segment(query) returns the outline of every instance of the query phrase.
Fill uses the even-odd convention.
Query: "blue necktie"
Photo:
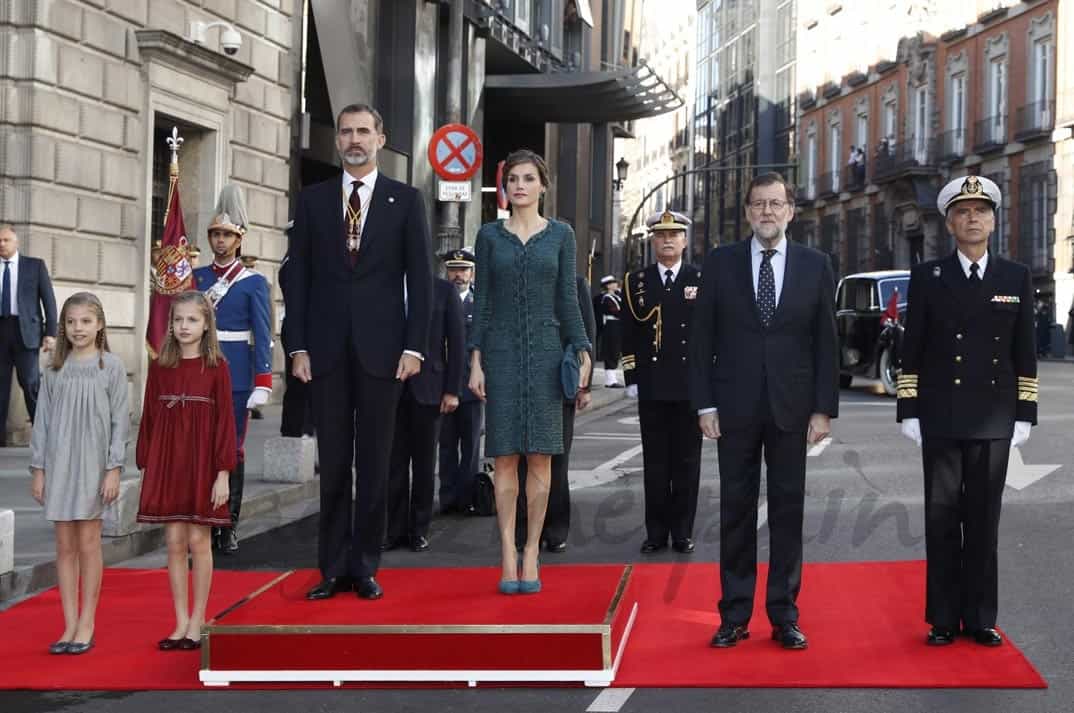
[[[771,263],[772,256],[777,252],[773,249],[762,250],[762,262],[759,269],[757,292],[757,302],[763,324],[767,329],[776,309],[776,299],[774,273]]]
[[[2,281],[2,285],[0,285],[0,317],[11,317],[11,287],[10,264],[10,260],[5,260]]]

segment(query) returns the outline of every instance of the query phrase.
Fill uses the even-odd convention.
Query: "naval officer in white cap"
[[[904,434],[923,447],[927,563],[926,620],[932,627],[925,642],[935,646],[951,644],[960,631],[986,647],[1003,644],[997,629],[997,540],[1001,505],[1010,448],[1024,444],[1037,418],[1038,383],[1034,331],[1034,290],[1029,269],[989,252],[988,246],[1001,202],[1000,190],[990,179],[971,175],[952,180],[939,193],[938,206],[956,243],[956,251],[946,258],[921,263],[911,270],[906,327],[897,386],[897,418]]]

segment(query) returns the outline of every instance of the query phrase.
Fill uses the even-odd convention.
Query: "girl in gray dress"
[[[569,224],[541,217],[539,210],[541,198],[549,186],[548,170],[541,156],[525,149],[508,155],[504,168],[504,184],[512,209],[511,218],[482,226],[475,241],[477,278],[475,290],[474,322],[469,346],[472,350],[470,389],[486,403],[486,455],[494,457],[494,485],[502,552],[502,573],[499,588],[503,594],[539,592],[538,557],[551,480],[551,456],[563,453],[563,391],[559,374],[565,348],[571,346],[580,360],[581,390],[575,397],[580,410],[589,403],[590,349],[577,299],[575,234]],[[519,458],[526,454],[527,537],[520,568],[514,542]]]
[[[32,496],[45,507],[45,518],[55,522],[58,581],[65,625],[63,635],[48,648],[51,654],[81,654],[93,648],[94,623],[102,576],[101,532],[103,508],[117,499],[125,455],[129,421],[127,373],[122,361],[109,351],[103,307],[96,295],[81,291],[65,300],[59,317],[59,335],[50,366],[43,371],[31,443]],[[81,612],[78,604],[81,579]]]

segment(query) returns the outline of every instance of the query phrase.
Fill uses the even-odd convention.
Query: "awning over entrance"
[[[505,119],[516,118],[555,123],[613,123],[655,116],[673,111],[683,106],[683,100],[646,64],[611,71],[497,75],[487,76],[485,83],[487,117]]]

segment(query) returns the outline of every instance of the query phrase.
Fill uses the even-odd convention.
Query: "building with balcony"
[[[1059,185],[1073,180],[1069,146],[1072,106],[1066,109],[1067,121],[1057,121],[1057,87],[1061,87],[1061,41],[1060,2],[1009,3],[983,12],[970,24],[944,29],[951,16],[923,17],[911,26],[916,32],[899,40],[888,58],[800,94],[798,214],[791,231],[799,239],[829,253],[839,275],[867,269],[903,268],[948,253],[954,246],[935,204],[938,189],[950,179],[972,173],[993,178],[1003,191],[1004,204],[998,212],[991,250],[1029,265],[1041,297],[1069,306],[1069,284],[1071,219],[1069,211],[1058,211]],[[1060,107],[1071,101],[1059,95]]]

